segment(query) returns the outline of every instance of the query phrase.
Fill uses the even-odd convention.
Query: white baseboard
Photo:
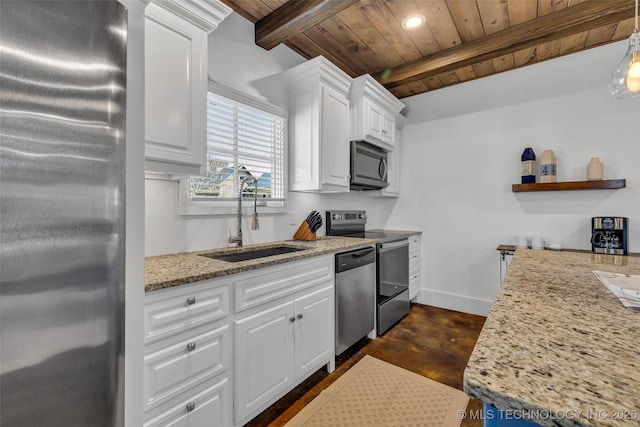
[[[464,312],[483,316],[487,316],[494,301],[481,299],[438,291],[425,289],[421,289],[417,298],[417,302],[421,304],[429,305],[456,311]]]

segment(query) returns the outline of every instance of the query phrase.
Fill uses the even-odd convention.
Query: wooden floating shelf
[[[590,190],[618,189],[626,187],[626,179],[615,179],[613,180],[587,181],[575,181],[565,182],[543,183],[519,184],[512,184],[512,192],[554,191]]]

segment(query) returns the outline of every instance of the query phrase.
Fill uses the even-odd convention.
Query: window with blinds
[[[224,96],[209,90],[207,100],[207,177],[190,177],[190,195],[192,200],[232,200],[237,198],[241,179],[250,176],[257,179],[257,200],[280,202],[285,200],[285,161],[286,113],[278,107],[270,105],[242,94],[237,94],[234,100],[232,90],[227,88]],[[256,191],[256,187],[252,185],[243,188],[243,197],[253,198]],[[216,83],[209,88],[221,88]],[[248,105],[247,101],[258,106]]]

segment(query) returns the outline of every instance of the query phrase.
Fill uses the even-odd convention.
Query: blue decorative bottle
[[[521,158],[521,183],[536,183],[536,160],[534,151],[531,147],[527,147],[523,152]]]

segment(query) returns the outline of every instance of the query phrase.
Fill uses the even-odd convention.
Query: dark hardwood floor
[[[324,369],[315,373],[307,380],[247,424],[252,427],[263,426],[275,427],[282,426],[294,416],[305,406],[365,355],[369,355],[401,367],[455,388],[462,390],[463,373],[479,334],[484,324],[485,317],[462,313],[414,303],[408,315],[384,335],[373,340],[365,338],[337,358],[335,371],[329,375]],[[472,420],[468,416],[462,423],[463,427],[482,427],[482,420]],[[472,399],[467,408],[467,412],[471,410],[476,411],[481,409],[481,403]]]

